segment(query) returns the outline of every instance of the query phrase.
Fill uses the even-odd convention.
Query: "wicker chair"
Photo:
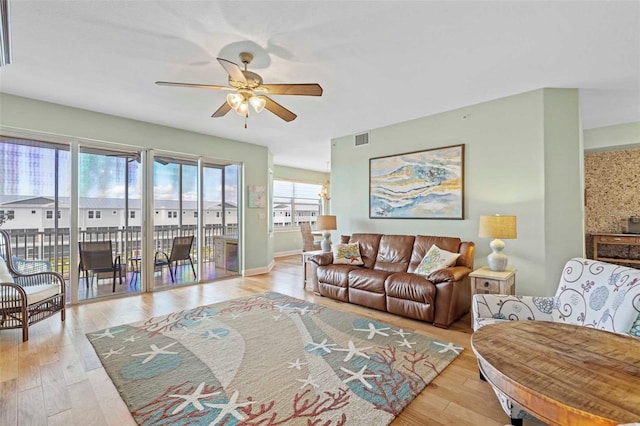
[[[51,265],[45,261],[27,261],[13,257],[11,253],[10,235],[4,230],[0,230],[0,329],[12,329],[21,328],[23,341],[28,341],[28,327],[33,324],[60,312],[62,321],[65,321],[65,282],[62,276],[55,272],[51,272]],[[30,273],[22,273],[21,269]],[[43,271],[36,271],[37,267]]]
[[[304,252],[318,250],[320,249],[320,241],[315,241],[314,237],[312,233],[311,226],[309,222],[300,222],[300,228],[302,237],[303,247],[302,251]]]

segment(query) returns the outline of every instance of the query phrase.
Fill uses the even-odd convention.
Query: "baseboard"
[[[265,267],[256,268],[250,269],[245,269],[244,272],[243,276],[248,276],[265,274],[270,272],[273,268],[275,265],[275,260],[273,260]]]
[[[302,250],[288,250],[290,251],[286,251],[274,253],[274,257],[282,257],[294,255],[303,253],[300,251]]]

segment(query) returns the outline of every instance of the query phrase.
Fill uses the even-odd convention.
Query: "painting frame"
[[[443,219],[464,220],[464,163],[465,143],[380,157],[369,158],[369,219]]]

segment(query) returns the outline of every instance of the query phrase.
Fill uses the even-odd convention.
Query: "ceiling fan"
[[[228,80],[229,86],[158,81],[154,82],[159,85],[224,90],[235,91],[227,95],[226,102],[215,111],[212,117],[222,117],[232,110],[245,117],[245,128],[247,127],[246,120],[249,115],[249,104],[258,114],[265,108],[287,122],[292,121],[298,116],[266,95],[289,95],[322,96],[323,88],[318,84],[264,84],[262,78],[259,74],[246,70],[253,59],[253,55],[248,52],[243,52],[238,55],[244,66],[244,70],[237,64],[222,58],[216,58],[229,75]]]

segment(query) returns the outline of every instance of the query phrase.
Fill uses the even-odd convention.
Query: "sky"
[[[0,195],[41,196],[53,197],[55,192],[56,153],[58,156],[59,184],[59,196],[70,197],[69,151],[5,142],[0,142],[0,166],[4,172],[0,176]],[[142,171],[141,164],[130,158],[80,152],[79,187],[80,197],[97,198],[123,198],[128,183],[130,199],[139,199],[141,195]],[[180,165],[176,163],[163,164],[154,162],[154,197],[158,200],[177,200],[179,195],[179,173]],[[221,170],[216,167],[204,167],[204,199],[211,202],[221,200]],[[197,200],[197,165],[182,165],[183,188],[183,200]],[[237,200],[238,165],[226,166],[227,200],[233,202]],[[124,179],[128,163],[128,182]]]

